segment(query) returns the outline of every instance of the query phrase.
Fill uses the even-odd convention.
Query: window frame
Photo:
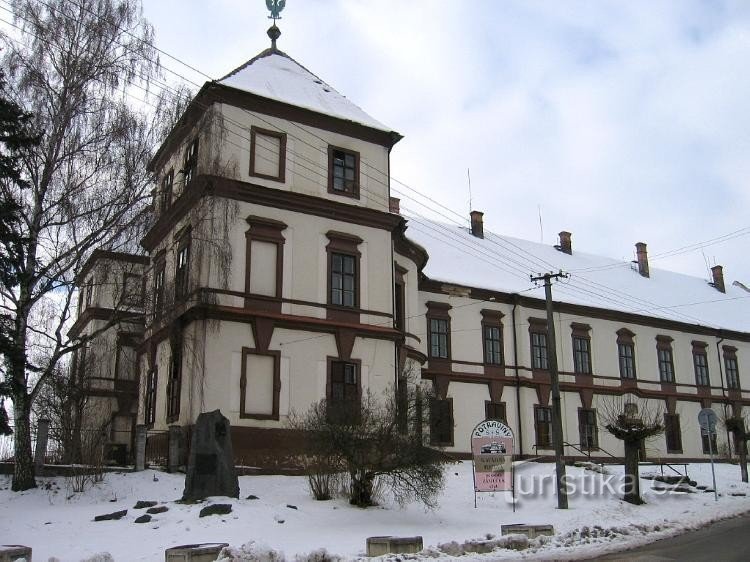
[[[481,324],[482,330],[482,362],[486,367],[493,368],[503,367],[505,364],[504,341],[504,335],[502,319],[504,315],[501,311],[484,309],[480,311],[482,318]],[[497,339],[492,337],[491,332],[497,330]],[[493,349],[496,343],[497,349]],[[496,354],[498,360],[494,360]],[[494,357],[489,357],[491,353]]]
[[[280,418],[280,403],[281,381],[280,364],[281,352],[277,350],[267,350],[263,351],[257,348],[243,347],[241,351],[240,394],[240,408],[239,415],[240,419],[247,419],[270,420],[278,421]],[[250,355],[273,357],[273,385],[272,412],[268,414],[246,411],[247,371],[247,357]]]
[[[538,371],[549,372],[549,342],[547,326],[546,322],[536,320],[529,318],[529,335],[531,366],[532,371]],[[538,349],[539,353],[536,352]]]
[[[430,444],[435,446],[448,447],[454,446],[455,434],[455,424],[453,404],[453,397],[444,398],[434,397],[430,399],[429,406],[430,410],[429,414],[430,430]],[[441,408],[440,414],[447,413],[447,420],[441,421],[437,418],[438,413],[435,409],[438,404]],[[437,430],[439,423],[442,427],[444,423],[446,433],[441,435]],[[445,412],[441,409],[445,408]],[[447,439],[442,438],[447,436]]]
[[[183,166],[183,192],[192,183],[196,176],[198,159],[199,138],[195,137],[186,147],[184,155]]]
[[[718,453],[717,433],[715,432],[710,434],[706,433],[701,430],[702,454],[709,454],[717,455]],[[709,442],[712,449],[713,450],[709,450]]]
[[[349,198],[360,199],[360,153],[356,151],[349,149],[332,145],[328,145],[328,193],[340,196],[351,197]],[[350,189],[339,190],[334,188],[335,182],[335,161],[337,152],[343,153],[345,159],[346,155],[354,157],[354,176],[353,183]],[[346,164],[344,168],[346,171]]]
[[[726,388],[729,390],[735,390],[740,391],[741,389],[739,368],[737,356],[737,348],[732,346],[722,346],[725,372]],[[730,377],[730,372],[733,375]]]
[[[362,395],[362,383],[361,360],[349,358],[350,359],[343,359],[336,357],[327,357],[326,403],[326,415],[328,420],[332,423],[346,425],[356,425],[360,423],[361,419]],[[338,380],[334,382],[335,370],[339,364],[342,366],[344,379],[341,383],[343,386],[343,398],[339,399],[334,399],[334,385],[339,384]],[[346,367],[352,367],[357,381],[353,383],[346,383]],[[350,401],[346,397],[346,392],[347,384],[354,386],[356,393],[356,397]],[[338,411],[334,414],[330,407],[336,404],[344,404],[344,408],[351,407],[353,412],[349,413],[344,410]],[[353,406],[346,405],[348,402],[352,402]]]
[[[245,307],[259,307],[265,309],[270,309],[277,312],[281,312],[281,302],[283,290],[283,271],[285,238],[282,233],[287,227],[285,223],[272,219],[251,215],[246,218],[249,228],[245,233],[246,248],[245,253],[246,264],[245,275]],[[275,293],[270,302],[268,295],[260,295],[251,291],[252,252],[252,245],[253,241],[270,243],[276,245],[276,282]]]
[[[327,231],[326,236],[330,242],[326,245],[327,259],[326,269],[327,285],[327,293],[326,297],[327,309],[327,319],[341,321],[359,321],[361,298],[361,253],[358,247],[363,241],[359,236],[336,231]],[[335,254],[352,257],[354,261],[354,285],[355,297],[353,307],[333,303],[333,263]]]
[[[160,197],[159,208],[162,213],[168,210],[172,205],[174,177],[174,169],[170,168],[168,172],[163,176],[160,185]]]
[[[495,402],[491,400],[485,400],[485,420],[499,420],[507,424],[507,407],[506,402]],[[501,416],[496,415],[498,411],[501,412]],[[495,415],[493,415],[493,409]]]
[[[163,310],[165,294],[166,270],[166,262],[162,253],[155,261],[153,281],[153,292],[152,299],[154,320],[158,320],[161,316]]]
[[[191,260],[191,232],[188,231],[180,236],[175,262],[174,286],[175,294],[175,301],[178,302],[186,300],[189,294],[189,287]],[[185,262],[184,266],[180,266],[181,257],[185,252]]]
[[[620,379],[626,381],[633,381],[637,380],[637,369],[635,349],[635,334],[626,328],[622,328],[616,332],[617,336],[617,345],[618,363]],[[629,349],[630,355],[622,352]],[[632,370],[632,376],[627,372]]]
[[[535,440],[536,450],[542,449],[549,450],[554,448],[552,425],[552,410],[551,406],[544,406],[538,404],[534,406],[534,418]],[[542,442],[543,433],[541,428],[546,427],[547,440]],[[548,419],[540,419],[540,413],[544,412],[546,418],[548,415]]]
[[[676,376],[674,362],[674,355],[672,345],[673,340],[670,336],[658,335],[656,338],[657,362],[660,380],[661,383],[674,384],[676,381]]]
[[[665,413],[664,416],[664,421],[666,448],[668,454],[679,454],[683,453],[682,435],[681,433],[680,418],[679,414]]]
[[[598,422],[596,409],[592,408],[578,408],[579,443],[582,449],[585,447],[589,450],[599,450],[598,439]],[[590,436],[592,443],[585,441]],[[589,428],[593,428],[592,432]]]
[[[592,375],[592,360],[591,339],[590,332],[591,328],[588,324],[571,323],[571,339],[574,373],[578,375]]]
[[[286,176],[286,156],[287,134],[280,131],[275,131],[255,126],[251,126],[250,135],[250,155],[249,174],[250,176],[284,183]],[[277,175],[276,176],[255,171],[255,163],[257,139],[258,135],[274,137],[279,139],[279,166]]]
[[[695,382],[696,386],[703,387],[710,387],[710,374],[708,354],[707,349],[708,345],[706,342],[698,341],[693,341],[692,344],[693,366],[694,366]]]
[[[182,339],[173,343],[172,341],[166,393],[167,410],[166,415],[166,423],[172,423],[179,419],[181,404],[182,378],[182,361],[183,357],[182,348]]]
[[[149,427],[154,427],[156,416],[156,403],[158,388],[158,366],[154,365],[147,372],[144,391],[144,424]]]

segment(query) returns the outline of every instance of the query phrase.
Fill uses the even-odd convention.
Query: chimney
[[[717,265],[711,268],[713,281],[712,285],[719,291],[723,293],[726,293],[723,273],[723,269],[721,265]]]
[[[471,219],[471,233],[476,237],[480,238],[484,238],[483,231],[483,213],[479,211],[471,211],[470,215]]]
[[[400,199],[395,197],[389,197],[389,212],[392,213],[396,214],[400,214]]]
[[[636,245],[636,250],[638,269],[639,274],[644,277],[649,277],[649,268],[647,250],[647,244],[639,241]]]
[[[567,231],[560,231],[559,234],[559,244],[555,248],[562,252],[567,254],[572,255],[572,245],[571,238],[572,234]]]

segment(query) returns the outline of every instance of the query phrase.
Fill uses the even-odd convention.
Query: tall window
[[[89,278],[85,286],[85,295],[86,307],[91,306],[93,295],[93,278]]]
[[[448,399],[439,399],[435,398],[430,401],[430,435],[431,443],[435,445],[453,445],[453,423],[452,400]]]
[[[155,318],[159,318],[161,314],[164,302],[165,271],[165,265],[163,261],[157,263],[154,275],[154,285],[153,308]]]
[[[693,344],[693,357],[696,385],[701,386],[710,386],[707,350],[707,343],[694,341]]]
[[[359,153],[331,146],[329,150],[329,192],[352,197],[359,197]]]
[[[250,164],[250,175],[278,181],[285,182],[286,144],[287,137],[285,133],[260,128],[252,126],[251,131]]]
[[[485,401],[485,419],[490,420],[500,420],[504,422],[507,420],[506,415],[506,404],[503,402],[499,402]]]
[[[537,448],[547,449],[552,447],[552,407],[538,406],[535,409],[535,420],[536,442]]]
[[[427,310],[426,314],[428,343],[427,341],[429,358],[438,360],[431,364],[431,368],[435,367],[444,369],[448,367],[446,362],[439,360],[446,360],[451,358],[450,311],[451,307],[448,303],[433,301],[426,302]]]
[[[183,167],[184,187],[186,187],[191,183],[195,176],[197,167],[198,147],[198,138],[195,138],[188,146],[185,153],[184,163]]]
[[[671,383],[675,382],[673,357],[672,344],[673,339],[668,336],[657,336],[657,354],[660,377],[661,382],[666,382]]]
[[[188,291],[190,256],[190,247],[191,243],[189,234],[179,243],[175,271],[175,300],[181,300],[187,297]]]
[[[342,361],[332,361],[330,365],[330,378],[327,411],[330,420],[336,423],[347,424],[359,423],[360,413],[360,386],[357,365],[353,363]]]
[[[406,329],[405,316],[405,287],[403,283],[398,282],[394,284],[394,321],[396,329],[403,331]]]
[[[723,346],[727,388],[732,389],[740,389],[740,382],[737,357],[736,354],[736,348],[731,346]]]
[[[160,209],[162,212],[168,209],[172,205],[173,185],[173,180],[174,174],[172,168],[163,176],[161,184],[161,194]]]
[[[579,427],[580,445],[586,449],[593,449],[598,447],[598,431],[596,417],[596,411],[592,409],[579,409],[578,413],[579,421]]]
[[[448,347],[449,322],[445,319],[436,319],[434,318],[429,320],[430,332],[429,331],[430,351],[430,356],[436,358],[449,358]]]
[[[574,369],[575,373],[582,374],[591,374],[591,368],[590,340],[584,337],[574,336],[572,339],[573,347]]]
[[[531,342],[532,364],[532,369],[543,370],[548,370],[548,360],[547,337],[546,331],[531,331],[530,334]]]
[[[485,355],[484,360],[486,364],[499,365],[503,363],[501,331],[500,326],[485,325],[483,328],[484,334],[484,349]]]
[[[144,403],[144,423],[147,425],[153,425],[155,421],[156,409],[156,403],[157,381],[158,375],[157,368],[153,367],[147,374]]]
[[[665,430],[667,453],[682,453],[681,432],[679,414],[664,414]]]
[[[617,337],[618,354],[620,377],[624,380],[635,380],[637,375],[636,371],[635,356],[635,334],[631,331],[624,327],[616,331]]]
[[[182,364],[182,355],[181,344],[178,343],[173,345],[170,364],[169,377],[167,385],[167,422],[170,423],[178,419],[180,411]]]
[[[337,253],[331,253],[331,296],[330,294],[331,304],[349,307],[357,307],[357,260],[354,256]]]
[[[701,431],[702,445],[702,452],[705,454],[712,454],[716,455],[718,451],[717,448],[717,434],[713,433],[709,435]]]

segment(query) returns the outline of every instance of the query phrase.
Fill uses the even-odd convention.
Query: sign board
[[[703,408],[698,415],[698,419],[702,434],[716,434],[716,430],[717,416],[713,409],[709,408]]]
[[[475,492],[490,492],[512,490],[513,486],[512,469],[512,456],[514,452],[514,437],[511,429],[503,423],[497,420],[488,420],[478,424],[471,433],[471,447],[474,469],[474,478]]]

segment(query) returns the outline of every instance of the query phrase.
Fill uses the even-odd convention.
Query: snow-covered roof
[[[330,116],[350,121],[375,129],[391,133],[391,128],[379,122],[289,56],[278,49],[268,49],[219,80],[218,83],[260,96],[307,109]]]
[[[528,275],[561,270],[570,274],[569,279],[555,283],[553,291],[553,301],[649,316],[702,326],[750,333],[750,292],[726,280],[726,293],[721,293],[705,279],[651,267],[649,279],[640,275],[634,263],[573,251],[572,256],[547,245],[492,233],[485,230],[483,239],[473,236],[468,228],[415,217],[408,217],[407,237],[424,248],[430,257],[423,271],[428,278],[440,282],[507,293],[520,293],[529,297],[544,299],[544,287],[535,288]]]

